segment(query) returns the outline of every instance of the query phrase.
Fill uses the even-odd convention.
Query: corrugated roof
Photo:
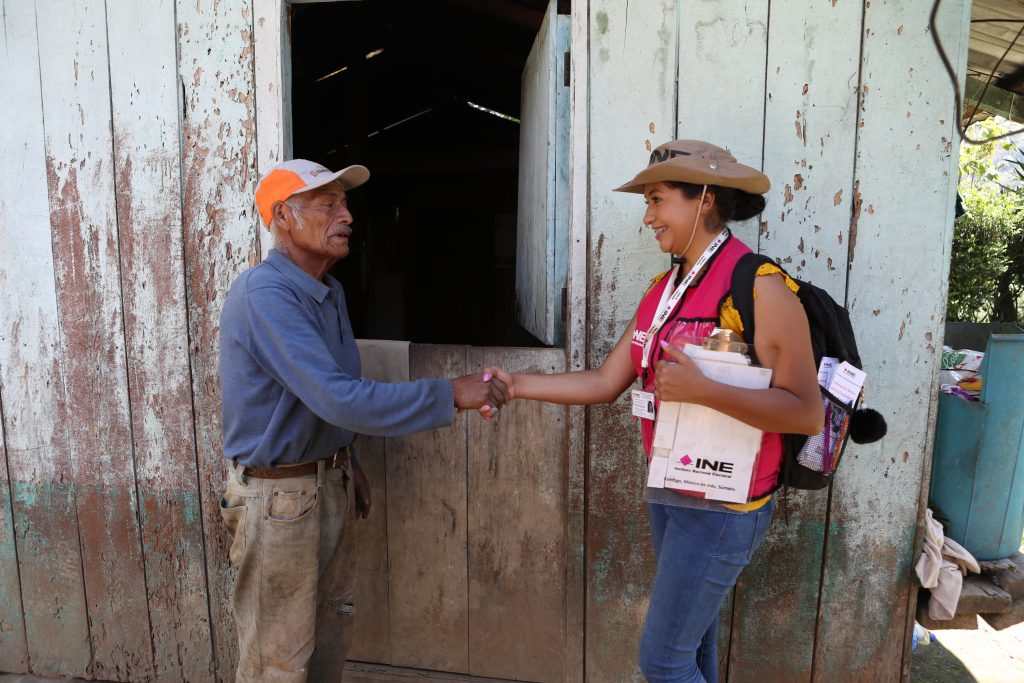
[[[1000,58],[1006,51],[1024,25],[1024,0],[973,0],[968,59],[968,75],[984,79],[992,72]],[[1024,35],[1023,33],[996,70],[996,78],[1007,76],[1024,67]]]
[[[962,84],[966,97],[964,117],[973,121],[995,114],[1024,123],[1024,0],[974,0],[972,7],[966,83]]]

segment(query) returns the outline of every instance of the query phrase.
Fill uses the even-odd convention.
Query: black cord
[[[961,125],[963,104],[960,93],[960,85],[955,71],[941,43],[936,22],[936,17],[942,0],[935,0],[929,19],[929,29],[934,44],[953,86],[955,99],[955,119],[956,129],[961,140],[973,145],[981,145],[1024,132],[1024,127],[995,136],[979,140],[970,137],[967,133],[967,125]],[[987,88],[1000,64],[1024,31],[1024,24],[990,73],[988,80],[972,112],[971,117],[976,113]]]

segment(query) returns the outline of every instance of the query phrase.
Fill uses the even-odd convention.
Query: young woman
[[[649,166],[617,191],[642,193],[648,206],[643,219],[664,253],[672,253],[680,262],[669,277],[659,276],[640,302],[637,313],[604,363],[597,369],[553,375],[510,374],[496,367],[487,370],[506,383],[511,398],[532,399],[564,404],[612,403],[640,377],[643,391],[654,392],[656,409],[662,400],[704,405],[765,431],[749,504],[721,504],[703,499],[698,493],[677,492],[669,504],[649,503],[649,517],[657,568],[640,646],[640,668],[650,682],[717,681],[717,617],[722,603],[763,538],[775,507],[771,496],[781,464],[781,433],[817,434],[824,420],[806,317],[795,293],[798,286],[776,267],[762,266],[755,281],[756,339],[751,340],[759,365],[773,369],[770,389],[750,390],[724,385],[704,376],[694,362],[666,340],[703,339],[717,327],[729,329],[742,337],[742,325],[729,293],[730,276],[739,257],[751,250],[727,231],[727,222],[753,217],[763,210],[770,181],[759,171],[741,164],[726,150],[700,141],[677,140],[661,145],[652,154]],[[650,460],[655,419],[640,418],[645,451]]]

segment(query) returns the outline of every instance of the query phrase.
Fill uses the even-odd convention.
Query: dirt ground
[[[914,651],[910,679],[915,682],[934,683],[959,683],[976,681],[980,683],[1024,683],[1024,623],[996,632],[983,620],[979,619],[979,630],[933,630],[938,641]]]
[[[920,683],[1024,683],[1024,623],[999,631],[993,629],[980,619],[978,630],[934,630],[937,641],[927,646],[920,647],[913,655],[911,670],[911,682]],[[0,673],[0,683],[88,683],[84,681],[53,681],[28,676],[4,674]]]

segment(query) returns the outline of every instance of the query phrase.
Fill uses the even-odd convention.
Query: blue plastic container
[[[930,507],[944,522],[946,536],[960,543],[979,560],[993,560],[1010,556],[1019,549],[1024,531],[1024,335],[991,335],[979,372],[984,379],[979,403],[973,403],[952,395],[942,394],[939,399],[930,491]]]

